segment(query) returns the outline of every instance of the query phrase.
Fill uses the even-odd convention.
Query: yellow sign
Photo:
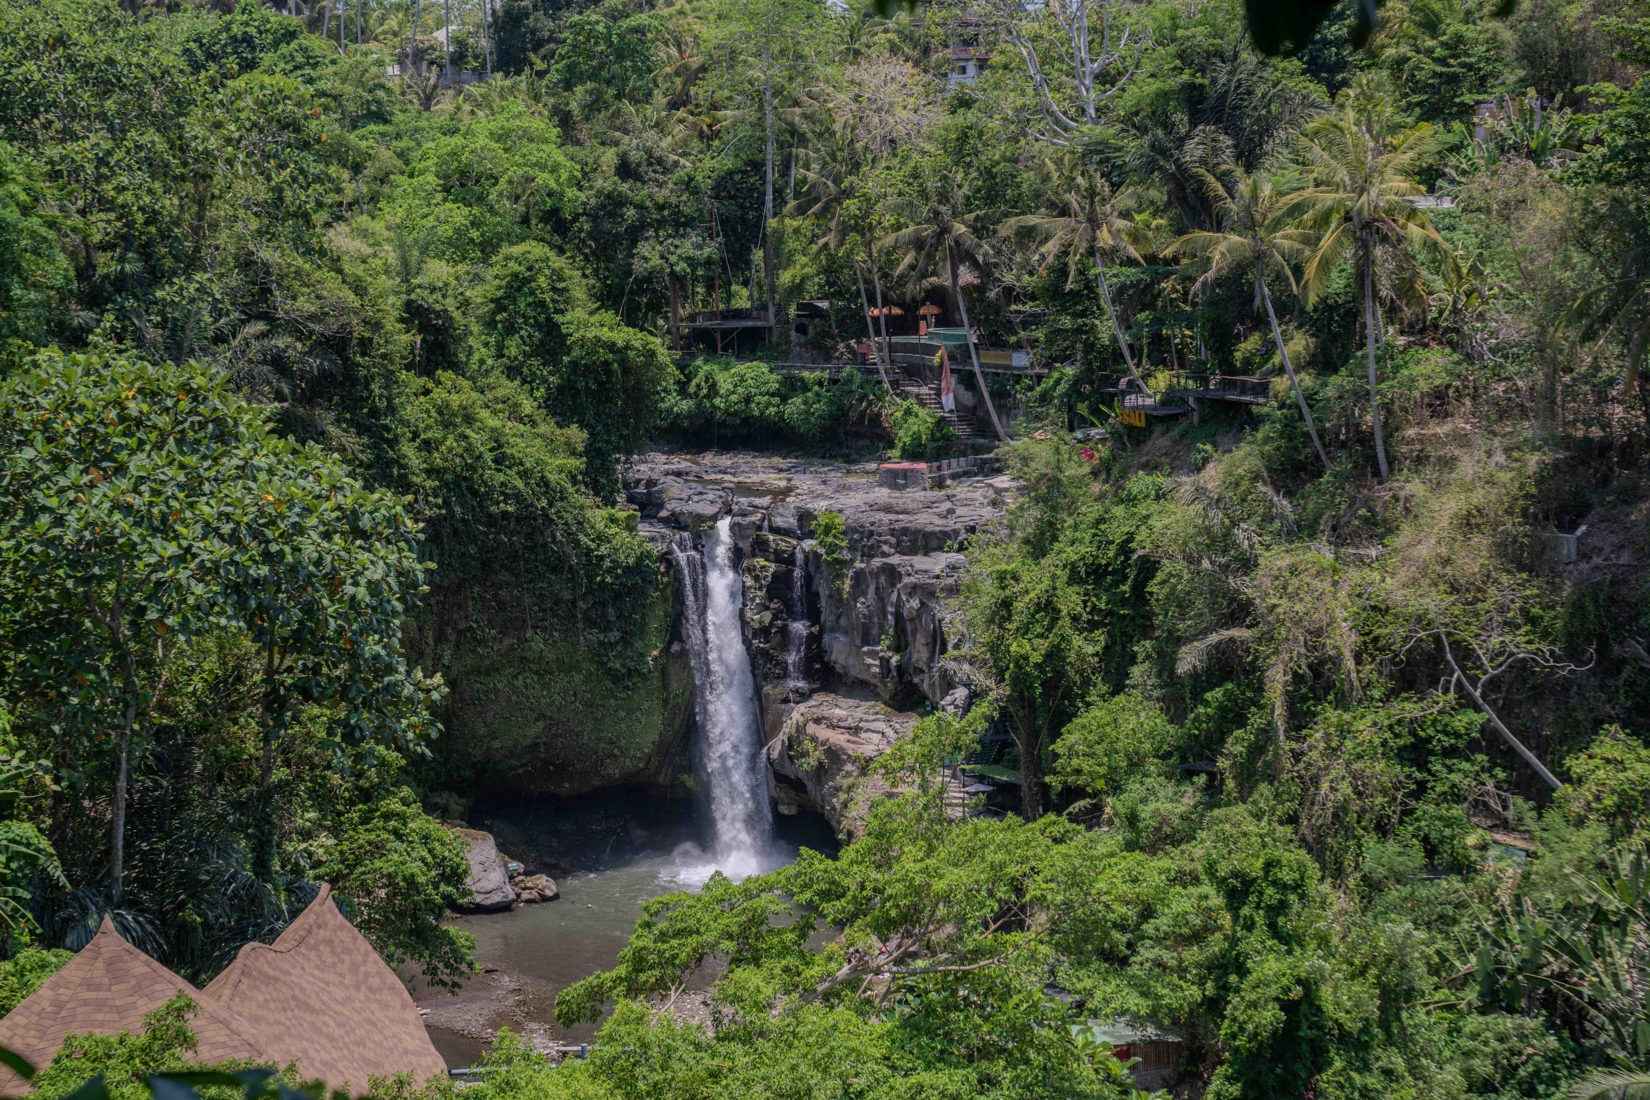
[[[1125,425],[1144,428],[1147,422],[1147,417],[1145,411],[1125,408],[1120,411],[1120,419]]]

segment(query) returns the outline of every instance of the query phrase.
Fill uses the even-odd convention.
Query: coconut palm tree
[[[1281,273],[1293,292],[1297,288],[1289,260],[1304,258],[1308,251],[1290,232],[1282,215],[1283,196],[1267,175],[1246,173],[1239,165],[1223,165],[1217,174],[1197,169],[1217,226],[1214,230],[1189,233],[1172,242],[1169,252],[1196,256],[1206,267],[1193,287],[1194,293],[1205,289],[1230,270],[1249,268],[1253,270],[1255,308],[1265,307],[1280,358],[1287,373],[1310,437],[1326,471],[1330,465],[1281,334],[1266,279],[1267,269]]]
[[[1322,295],[1333,272],[1346,262],[1352,264],[1363,291],[1368,383],[1378,471],[1382,481],[1390,476],[1379,411],[1377,366],[1376,271],[1384,266],[1394,279],[1418,287],[1424,282],[1408,247],[1431,252],[1446,268],[1455,266],[1454,256],[1425,213],[1410,200],[1426,192],[1412,177],[1440,147],[1440,135],[1427,123],[1404,127],[1393,116],[1390,101],[1368,86],[1357,86],[1335,113],[1319,118],[1303,129],[1298,149],[1315,185],[1286,199],[1285,210],[1296,219],[1288,239],[1313,246],[1305,262],[1301,286],[1309,308]]]
[[[803,194],[786,209],[786,215],[825,219],[827,231],[815,244],[836,251],[842,249],[854,234],[854,212],[863,206],[860,200],[865,147],[856,139],[852,118],[838,118],[798,151]],[[879,344],[865,287],[864,270],[860,256],[853,257],[858,288],[879,374],[889,392],[894,390],[889,376],[886,337]],[[875,267],[876,258],[869,235],[863,232],[858,235],[865,246],[874,279],[878,279]],[[879,281],[878,288],[879,312],[881,298]]]
[[[1568,1095],[1568,1100],[1650,1100],[1650,1073],[1617,1070],[1595,1071],[1574,1085]]]
[[[976,235],[975,226],[986,218],[985,212],[968,212],[963,182],[953,172],[935,180],[925,201],[896,200],[889,204],[892,211],[909,223],[907,228],[883,238],[876,247],[890,247],[905,251],[899,270],[918,286],[927,274],[940,264],[961,319],[977,388],[999,440],[1006,442],[1011,438],[1000,421],[987,388],[961,286],[961,266],[969,261],[981,269],[992,255],[988,245]]]
[[[1650,241],[1640,234],[1637,240],[1625,239],[1614,268],[1602,280],[1582,294],[1569,308],[1559,322],[1559,333],[1574,331],[1588,336],[1599,335],[1599,347],[1614,334],[1620,332],[1627,341],[1627,370],[1624,387],[1629,395],[1641,388],[1640,373],[1646,348],[1650,346]],[[1611,201],[1617,225],[1638,225],[1638,217],[1625,207],[1630,201],[1619,197]]]
[[[1142,204],[1142,194],[1132,186],[1115,190],[1104,176],[1091,169],[1081,168],[1071,173],[1054,173],[1063,180],[1059,189],[1061,210],[1054,214],[1027,215],[1007,220],[999,228],[999,232],[1008,237],[1028,237],[1038,241],[1044,270],[1064,255],[1068,271],[1068,287],[1076,284],[1085,256],[1094,263],[1096,282],[1129,374],[1143,393],[1147,388],[1139,373],[1104,271],[1108,260],[1127,259],[1141,262],[1139,247],[1148,246],[1149,233],[1132,215]]]

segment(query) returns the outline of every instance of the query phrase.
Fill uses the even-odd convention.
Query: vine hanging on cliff
[[[813,527],[813,538],[820,553],[826,578],[845,602],[848,595],[850,560],[845,523],[841,513],[833,511],[824,511],[816,517]]]

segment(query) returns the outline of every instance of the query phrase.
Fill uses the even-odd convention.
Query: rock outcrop
[[[497,911],[510,908],[518,899],[510,883],[506,862],[500,853],[491,834],[480,830],[456,829],[457,834],[468,843],[467,857],[470,870],[467,884],[473,895],[472,908],[481,911]]]
[[[876,799],[893,793],[882,777],[868,773],[868,767],[914,727],[916,715],[893,710],[881,704],[821,692],[793,707],[779,732],[767,747],[772,795],[777,809],[784,814],[810,809],[824,814],[844,841],[862,834],[865,820]]]
[[[580,642],[568,623],[537,607],[526,591],[448,592],[441,601],[444,610],[416,641],[453,687],[440,713],[444,734],[432,744],[447,782],[457,790],[508,789],[569,796],[622,784],[669,784],[681,771],[691,713],[692,676],[687,651],[670,643],[676,596],[671,585],[661,583],[641,625],[645,646],[652,651],[650,667],[638,675],[622,676],[606,666],[599,645]]]
[[[553,879],[543,874],[534,875],[517,875],[510,880],[510,885],[522,903],[536,903],[554,900],[559,897],[559,891]]]
[[[795,681],[791,651],[804,632],[804,671],[810,684],[837,678],[871,687],[888,699],[913,692],[940,706],[957,688],[939,659],[959,641],[949,602],[966,563],[959,551],[969,537],[1001,518],[1013,483],[1006,477],[966,480],[940,490],[897,490],[878,484],[875,464],[850,465],[736,454],[648,455],[631,462],[624,474],[627,500],[641,511],[644,531],[663,547],[677,530],[699,530],[726,515],[744,558],[745,626],[764,689],[764,718],[769,738],[777,735],[787,706],[807,693]],[[818,515],[830,511],[843,516],[850,564],[842,585],[830,581],[812,534]],[[800,616],[807,625],[800,632],[791,628]],[[796,551],[804,550],[799,572]]]
[[[875,464],[850,465],[737,454],[648,455],[631,462],[623,474],[627,501],[641,512],[640,530],[664,553],[672,543],[727,518],[740,554],[745,639],[756,674],[772,796],[780,813],[823,812],[844,841],[860,834],[871,803],[891,790],[866,767],[914,727],[918,710],[929,705],[956,713],[967,707],[969,686],[958,682],[943,657],[963,640],[954,600],[967,563],[961,551],[969,537],[1000,520],[1014,486],[1008,477],[966,478],[942,489],[900,489],[879,483]],[[814,536],[819,517],[828,511],[841,515],[847,546],[846,568],[828,568]]]

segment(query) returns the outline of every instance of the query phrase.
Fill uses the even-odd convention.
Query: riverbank
[[[557,881],[561,898],[500,913],[460,916],[455,922],[476,936],[479,971],[452,994],[410,982],[431,1037],[450,1069],[470,1065],[491,1043],[500,1027],[510,1027],[544,1052],[590,1040],[596,1026],[559,1027],[553,1019],[554,997],[559,990],[615,963],[646,901],[672,891],[698,889],[714,870],[704,853],[706,822],[691,796],[683,790],[634,788],[569,799],[503,793],[478,800],[471,812],[471,823],[494,834],[502,851],[534,873],[550,873]],[[789,863],[801,846],[834,854],[837,844],[828,822],[818,815],[802,814],[776,822],[776,861]],[[707,986],[715,973],[701,975]]]

